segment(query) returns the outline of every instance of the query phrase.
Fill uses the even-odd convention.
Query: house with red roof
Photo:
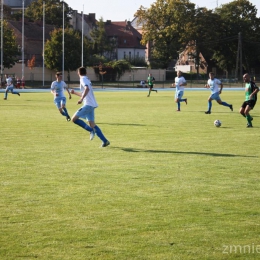
[[[42,21],[29,22],[26,18],[24,24],[24,57],[25,63],[34,56],[36,60],[35,66],[42,66],[43,60],[43,25]],[[22,44],[22,28],[23,26],[22,21],[18,21],[8,20],[8,27],[13,30],[16,37],[16,41],[21,52]],[[55,29],[53,25],[47,25],[46,23],[44,30],[45,40],[51,39],[50,38],[50,32]],[[19,58],[18,56],[19,61],[20,60],[22,59],[22,51]]]
[[[145,52],[146,48],[145,46],[141,44],[142,35],[132,26],[130,21],[115,21],[107,20],[105,23],[105,29],[107,37],[112,41],[116,42],[115,46],[114,57],[111,58],[118,60],[125,59],[130,59],[132,60],[136,58],[141,59],[145,59]]]

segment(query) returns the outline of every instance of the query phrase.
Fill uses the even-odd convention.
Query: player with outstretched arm
[[[80,80],[80,92],[76,92],[73,88],[71,91],[71,93],[76,95],[80,97],[80,98],[77,103],[81,105],[83,102],[83,106],[74,114],[72,118],[72,122],[83,128],[85,130],[89,132],[90,132],[90,140],[94,140],[95,133],[102,141],[101,147],[105,147],[109,145],[110,145],[110,143],[103,134],[101,130],[95,123],[95,119],[94,112],[98,105],[95,98],[92,87],[92,84],[90,80],[87,76],[87,71],[85,67],[81,67],[78,69],[78,73]],[[82,120],[79,118],[83,118],[88,121],[89,125],[87,124]]]

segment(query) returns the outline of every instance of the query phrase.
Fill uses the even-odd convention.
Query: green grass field
[[[95,92],[99,107],[96,111],[96,122],[111,143],[110,147],[100,148],[101,142],[96,136],[93,141],[89,141],[89,134],[60,115],[53,103],[51,93],[24,93],[19,97],[9,94],[7,101],[0,100],[1,127],[0,176],[0,218],[1,222],[0,251],[0,259],[51,259],[55,260],[108,259],[166,260],[217,259],[260,259],[260,210],[259,159],[260,101],[252,112],[254,128],[246,128],[246,120],[237,112],[244,99],[243,91],[224,91],[222,95],[223,100],[234,105],[234,112],[213,102],[213,113],[206,116],[208,91],[186,91],[185,95],[188,99],[188,105],[182,102],[181,112],[176,112],[176,105],[173,100],[174,90],[154,92],[149,99],[146,92]],[[78,107],[77,97],[73,96],[73,100],[68,100],[67,107],[71,117]],[[220,128],[214,127],[213,122],[217,118],[223,122]]]

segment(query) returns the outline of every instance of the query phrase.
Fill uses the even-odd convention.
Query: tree
[[[260,61],[260,49],[259,45],[260,25],[260,18],[257,18],[257,11],[256,7],[246,0],[236,0],[224,5],[216,9],[216,13],[221,17],[221,21],[223,25],[220,37],[221,40],[217,46],[215,51],[213,57],[218,63],[219,67],[223,69],[231,70],[235,68],[237,55],[238,45],[238,34],[241,33],[242,37],[243,60],[242,60],[244,69],[248,71]]]
[[[117,61],[111,61],[107,63],[104,64],[100,63],[99,65],[93,66],[95,73],[103,83],[103,79],[107,81],[115,81],[121,77],[125,72],[131,70],[131,65],[128,61],[124,60],[119,60]]]
[[[187,44],[187,40],[184,36],[183,32],[185,32],[191,23],[194,17],[195,11],[195,4],[191,3],[187,0],[158,0],[150,6],[152,7],[145,9],[142,5],[135,15],[138,19],[138,23],[143,24],[142,44],[151,43],[151,54],[152,60],[158,60],[162,62],[162,65],[165,69],[167,66],[169,61],[177,57],[179,51],[183,46]]]
[[[81,56],[82,45],[81,34],[77,31],[70,28],[64,29],[64,53],[66,54],[64,57],[64,70],[69,72],[74,71],[81,65],[82,55]],[[60,71],[62,68],[63,57],[62,52],[63,47],[62,42],[63,34],[62,29],[56,29],[51,32],[51,39],[46,42],[45,47],[45,61],[46,67],[52,70]],[[92,53],[91,42],[85,37],[83,47],[84,59],[83,61],[85,65],[89,62],[89,58]]]
[[[5,20],[7,20],[11,19],[12,16],[12,12],[11,8],[7,5],[3,4],[3,13]],[[1,4],[2,0],[0,0],[0,2]]]
[[[43,2],[45,2],[45,23],[48,24],[57,26],[58,28],[62,28],[63,26],[63,2],[64,4],[64,19],[65,27],[69,27],[70,25],[69,21],[73,10],[69,7],[67,3],[59,0],[36,0],[38,1],[33,1],[26,9],[25,13],[25,17],[33,21],[42,20],[43,18]]]
[[[183,33],[182,38],[184,42],[188,42],[192,50],[190,55],[193,60],[194,58],[195,65],[197,69],[197,73],[199,73],[199,67],[205,66],[199,56],[201,52],[206,60],[211,60],[212,56],[220,38],[221,33],[221,25],[222,23],[219,15],[215,13],[211,10],[204,8],[196,8],[193,21],[188,25],[186,30]],[[209,25],[211,26],[204,26]]]
[[[94,42],[93,43],[94,54],[102,56],[106,55],[110,57],[111,51],[112,53],[115,47],[115,40],[111,39],[112,40],[109,40],[106,34],[105,27],[105,23],[104,23],[102,18],[97,22],[97,26],[93,29],[91,33],[91,37],[92,37]]]
[[[8,29],[7,22],[5,21],[3,21],[3,67],[10,68],[14,66],[17,61],[17,57],[19,54],[18,47],[15,36],[14,31],[9,28]],[[0,34],[1,32],[2,26],[0,29]],[[1,57],[1,52],[0,55]]]

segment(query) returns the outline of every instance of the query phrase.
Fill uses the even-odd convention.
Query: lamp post
[[[84,6],[83,4],[82,18],[82,61],[81,65],[83,68],[83,56],[84,58],[83,52],[84,48],[83,50],[84,42]]]
[[[3,71],[3,0],[1,2],[1,77],[2,79]],[[1,83],[2,85],[2,80]]]
[[[45,84],[45,1],[43,1],[43,88]]]
[[[24,0],[22,2],[22,78],[24,78]],[[3,0],[2,1],[3,3]]]
[[[63,26],[62,33],[63,31],[62,36],[62,77],[64,81],[64,29],[65,25],[64,18],[64,12],[65,10],[64,1],[62,2],[63,6]]]

